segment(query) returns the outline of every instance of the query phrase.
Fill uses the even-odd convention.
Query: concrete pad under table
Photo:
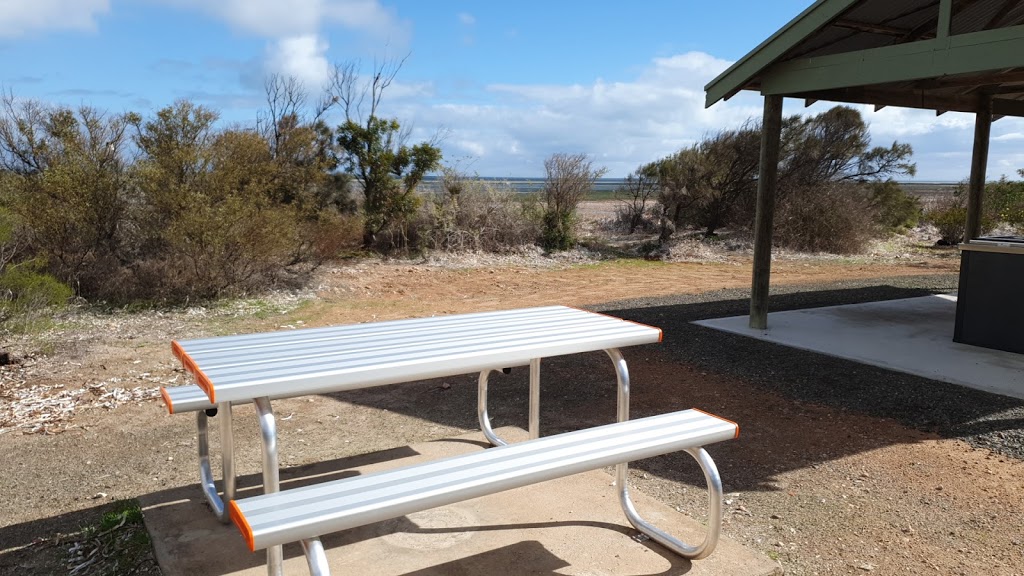
[[[598,470],[459,503],[322,537],[333,574],[416,575],[544,574],[605,575],[686,574],[690,576],[764,575],[781,574],[780,566],[766,557],[724,537],[711,557],[690,563],[651,541],[638,542],[619,505],[611,474]],[[236,527],[218,523],[205,504],[197,484],[140,497],[158,561],[165,576],[266,575],[264,551],[250,553]],[[451,439],[419,444],[383,454],[391,459],[366,455],[309,466],[282,473],[282,488],[379,470],[483,449],[483,434],[475,433]],[[633,490],[634,502],[646,519],[691,543],[703,537],[704,526],[668,506]],[[299,544],[285,546],[285,574],[308,574]],[[517,428],[501,428],[497,433],[514,441],[526,438],[526,432]],[[255,494],[250,488],[239,495]]]

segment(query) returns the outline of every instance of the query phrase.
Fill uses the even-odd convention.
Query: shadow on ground
[[[632,390],[631,412],[634,418],[694,406],[740,423],[741,439],[709,448],[723,472],[727,491],[775,490],[773,479],[779,473],[895,444],[915,443],[935,435],[962,440],[1024,459],[1024,401],[706,328],[690,323],[695,320],[747,314],[750,301],[735,291],[663,299],[614,303],[596,308],[615,316],[663,328],[663,343],[623,349],[631,370]],[[542,366],[541,431],[545,435],[614,421],[616,396],[614,371],[603,352],[545,359]],[[456,427],[475,429],[475,376],[405,385],[405,391],[369,389],[331,396],[340,400],[385,409]],[[917,297],[955,289],[955,277],[928,277],[933,286],[866,285],[772,295],[770,309],[776,311]],[[527,368],[518,368],[509,375],[492,375],[489,397],[493,425],[526,427]],[[634,468],[695,486],[704,485],[698,469],[684,453],[638,462]]]

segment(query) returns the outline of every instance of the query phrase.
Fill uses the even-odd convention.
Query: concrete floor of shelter
[[[1017,398],[1024,399],[1024,355],[952,342],[957,298],[948,294],[923,297],[769,313],[767,330],[755,330],[748,327],[749,316],[743,316],[697,321],[699,325],[911,374]]]
[[[601,469],[467,501],[322,537],[333,574],[445,576],[490,574],[543,575],[624,575],[757,576],[782,575],[781,567],[767,557],[723,536],[711,557],[691,562],[676,556],[652,541],[645,540],[627,523],[618,501],[613,477]],[[265,552],[250,553],[234,525],[219,524],[207,507],[197,484],[140,498],[158,562],[165,576],[266,575]],[[366,455],[282,471],[282,489],[314,481],[349,476],[482,449],[485,445],[482,433],[473,433],[451,439],[418,444],[379,455]],[[632,489],[631,495],[641,515],[657,526],[692,544],[703,538],[705,528],[694,519]],[[285,574],[308,574],[306,563],[298,544],[285,546]],[[499,435],[513,442],[527,438],[526,432],[515,427],[498,428]],[[241,478],[239,497],[257,493],[258,478]]]

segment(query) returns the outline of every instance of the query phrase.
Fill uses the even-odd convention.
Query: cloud
[[[1012,132],[992,137],[992,141],[995,142],[1011,141],[1024,140],[1024,133],[1020,132]]]
[[[465,102],[441,93],[428,102],[420,98],[400,99],[390,93],[385,95],[383,110],[428,131],[434,127],[446,127],[451,133],[442,144],[448,159],[472,156],[474,169],[483,175],[504,176],[537,175],[543,170],[543,159],[554,152],[589,153],[597,164],[608,167],[610,176],[623,176],[640,165],[671,153],[700,139],[704,134],[741,123],[751,116],[760,116],[761,108],[758,98],[741,94],[725,105],[704,109],[703,85],[730,63],[703,53],[693,52],[672,57],[654,59],[632,79],[617,82],[598,79],[586,84],[493,84],[482,88],[485,93]]]
[[[96,29],[96,16],[110,11],[110,0],[1,0],[0,5],[0,38],[13,38],[40,31],[58,29],[91,31]]]
[[[267,39],[268,43],[265,63],[266,71],[292,75],[310,84],[307,88],[316,89],[326,77],[328,38],[332,27],[339,26],[385,43],[401,52],[408,43],[411,35],[410,23],[398,19],[394,11],[384,7],[378,0],[265,0],[156,0],[165,4],[199,11],[223,21],[238,31]]]
[[[460,23],[465,26],[473,26],[476,22],[476,18],[471,14],[463,12],[458,14],[457,17]]]
[[[330,70],[330,65],[326,57],[328,44],[316,34],[309,34],[279,39],[273,43],[268,48],[267,68],[271,71],[295,78],[302,82],[307,88],[314,89],[322,85],[327,78]]]
[[[543,159],[554,152],[584,152],[609,170],[609,177],[623,176],[644,163],[654,161],[720,130],[736,127],[749,119],[760,120],[763,104],[759,94],[744,91],[705,110],[703,86],[731,63],[702,52],[690,52],[653,60],[630,77],[614,82],[598,78],[588,83],[562,84],[524,84],[498,83],[482,87],[482,94],[462,87],[458,93],[448,94],[432,86],[421,85],[385,94],[382,111],[416,127],[413,138],[428,138],[438,126],[446,128],[450,134],[442,143],[447,162],[471,160],[474,171],[487,176],[538,176],[543,170]],[[857,106],[869,124],[874,144],[887,145],[896,140],[912,144],[919,179],[957,181],[969,175],[974,120],[972,114],[948,113],[937,117],[933,111],[892,108],[874,112],[872,106]],[[991,174],[1012,173],[1024,164],[1017,141],[1024,138],[1024,120],[1006,118],[995,124],[989,167]],[[785,114],[818,114],[837,104],[820,102],[806,109],[801,100],[787,99]]]

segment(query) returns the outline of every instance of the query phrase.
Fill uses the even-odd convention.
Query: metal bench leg
[[[693,546],[686,544],[647,522],[639,515],[629,496],[628,485],[628,462],[616,466],[616,482],[619,489],[620,503],[630,523],[639,531],[680,556],[690,559],[700,559],[708,556],[714,549],[718,542],[722,519],[722,503],[723,493],[720,476],[716,466],[708,453],[702,448],[694,448],[685,450],[697,460],[704,474],[709,493],[708,530],[703,541],[699,545]],[[616,349],[609,349],[605,351],[611,358],[615,368],[618,386],[617,407],[617,421],[622,422],[629,420],[629,409],[630,387],[628,369],[622,354]]]
[[[668,549],[683,557],[694,560],[704,558],[711,554],[718,542],[722,518],[722,487],[718,470],[708,453],[702,447],[685,450],[697,460],[701,467],[707,483],[709,495],[708,527],[703,541],[697,546],[688,545],[647,522],[639,515],[629,496],[627,480],[627,464],[621,464],[617,466],[616,472],[620,501],[627,518],[635,528]]]
[[[263,397],[254,400],[260,424],[262,441],[263,473],[263,486],[265,494],[274,493],[280,491],[276,422],[271,406],[269,398]],[[283,547],[279,545],[267,548],[267,567],[269,576],[283,576]]]
[[[322,543],[318,537],[301,540],[302,547],[305,555],[311,576],[330,576],[330,570]]]
[[[226,511],[225,502],[235,499],[236,479],[234,467],[234,457],[232,427],[232,415],[230,403],[220,403],[214,414],[221,415],[221,443],[223,487],[223,498],[218,494],[210,463],[209,452],[208,412],[204,410],[197,411],[197,433],[201,486],[206,500],[217,518],[223,523],[230,523],[230,518]]]
[[[491,425],[488,410],[487,393],[489,376],[490,372],[498,370],[485,370],[480,373],[478,384],[478,416],[480,427],[485,437],[492,446],[502,446],[507,445],[507,442],[496,435]]]

